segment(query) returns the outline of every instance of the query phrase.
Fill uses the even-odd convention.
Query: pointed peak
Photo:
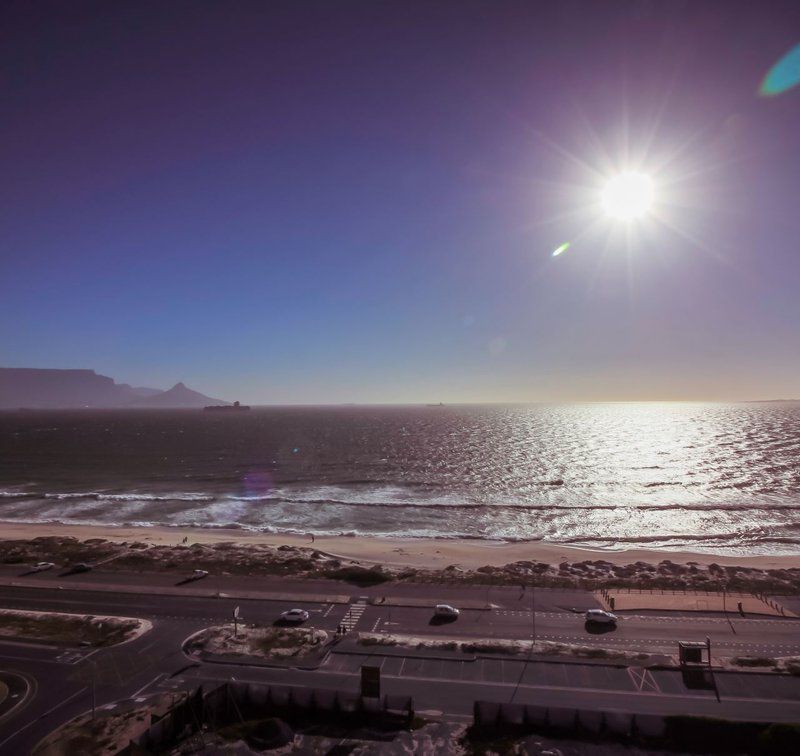
[[[225,401],[206,396],[188,387],[182,382],[178,382],[171,388],[154,396],[143,397],[136,400],[136,406],[191,407],[199,407],[206,406],[210,404],[228,404]]]

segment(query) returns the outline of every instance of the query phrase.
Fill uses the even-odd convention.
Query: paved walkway
[[[0,586],[28,588],[49,588],[55,590],[91,591],[134,594],[204,598],[224,598],[275,601],[345,604],[350,602],[350,595],[305,593],[292,591],[276,592],[245,590],[234,588],[225,591],[203,588],[203,579],[193,580],[181,580],[171,586],[162,586],[135,585],[124,583],[88,582],[71,582],[67,579],[39,579],[35,582],[27,582],[18,578],[0,577]]]
[[[739,601],[746,616],[754,614],[787,617],[799,616],[773,600],[768,602],[752,594],[686,592],[619,590],[610,589],[606,592],[595,592],[594,596],[605,609],[612,609],[610,598],[613,598],[613,611],[646,610],[717,612],[727,612],[737,615]]]

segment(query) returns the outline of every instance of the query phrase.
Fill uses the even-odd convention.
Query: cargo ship
[[[210,405],[204,407],[204,411],[223,411],[227,412],[248,411],[252,408],[247,405],[241,405],[239,401],[235,401],[232,405]]]

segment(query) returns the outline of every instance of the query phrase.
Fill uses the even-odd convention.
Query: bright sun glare
[[[651,179],[645,174],[629,172],[618,175],[607,182],[602,194],[602,204],[605,211],[611,217],[623,220],[632,220],[644,216],[649,210],[653,201],[653,185]]]

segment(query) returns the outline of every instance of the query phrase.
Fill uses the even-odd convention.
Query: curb
[[[0,723],[10,720],[20,709],[26,707],[35,697],[38,688],[38,684],[35,678],[30,677],[26,674],[9,670],[4,670],[5,674],[19,678],[25,683],[25,694],[0,716]]]

